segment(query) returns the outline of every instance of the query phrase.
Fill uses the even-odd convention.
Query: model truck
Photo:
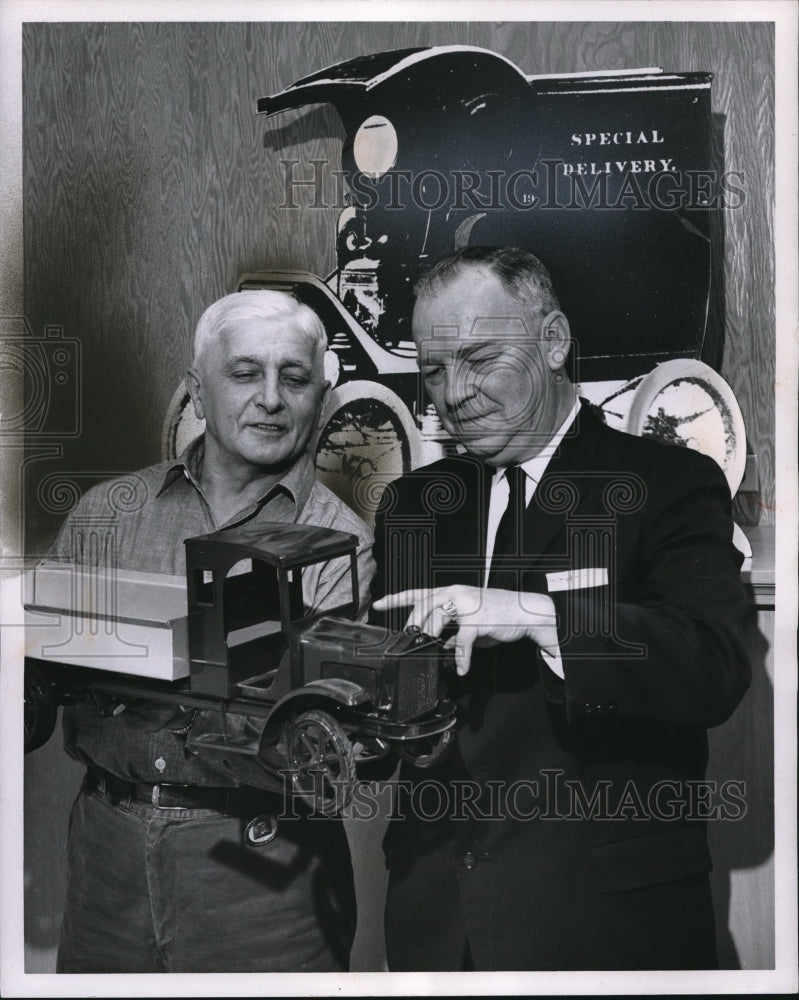
[[[401,633],[356,621],[358,587],[357,536],[331,529],[299,524],[244,525],[186,540],[186,580],[143,573],[96,575],[96,567],[43,563],[33,571],[26,609],[25,752],[44,744],[53,732],[59,706],[92,699],[107,713],[122,711],[127,699],[144,699],[250,718],[254,725],[227,729],[225,722],[206,731],[188,726],[186,748],[223,764],[235,756],[247,772],[279,779],[317,811],[333,813],[350,802],[358,765],[393,753],[420,767],[431,767],[447,753],[454,736],[455,706],[447,697],[448,678],[455,673],[452,655],[439,640],[411,628]],[[303,574],[331,559],[349,560],[351,602],[331,613],[308,614],[303,604]]]

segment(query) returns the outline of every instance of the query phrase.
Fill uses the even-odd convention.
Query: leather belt
[[[220,787],[166,783],[153,784],[133,782],[122,779],[100,768],[90,767],[88,773],[90,787],[114,801],[133,801],[146,803],[160,809],[208,809],[231,814],[238,814],[255,805],[257,792],[251,788]],[[269,795],[265,792],[258,805],[262,808]]]

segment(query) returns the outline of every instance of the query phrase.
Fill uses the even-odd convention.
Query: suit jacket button
[[[477,859],[473,852],[470,851],[465,854],[462,861],[463,865],[466,870],[471,870],[475,868],[477,864]]]

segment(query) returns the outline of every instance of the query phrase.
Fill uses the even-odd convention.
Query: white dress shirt
[[[525,507],[529,505],[536,489],[556,449],[576,418],[581,404],[577,398],[572,409],[546,446],[540,453],[519,466],[525,474]],[[505,468],[499,468],[493,477],[491,486],[488,515],[486,547],[486,561],[483,586],[487,586],[491,562],[499,523],[508,504],[509,488]],[[542,650],[542,655],[549,666],[560,678],[564,677],[561,657],[559,647],[554,653]]]

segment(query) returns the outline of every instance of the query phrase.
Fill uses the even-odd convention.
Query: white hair
[[[240,322],[259,319],[271,322],[282,319],[291,319],[312,338],[314,348],[321,363],[328,345],[327,335],[321,319],[310,307],[300,302],[287,292],[268,289],[259,290],[253,289],[229,294],[214,302],[205,310],[197,324],[194,338],[193,367],[197,367],[208,346],[219,338],[222,332]]]

